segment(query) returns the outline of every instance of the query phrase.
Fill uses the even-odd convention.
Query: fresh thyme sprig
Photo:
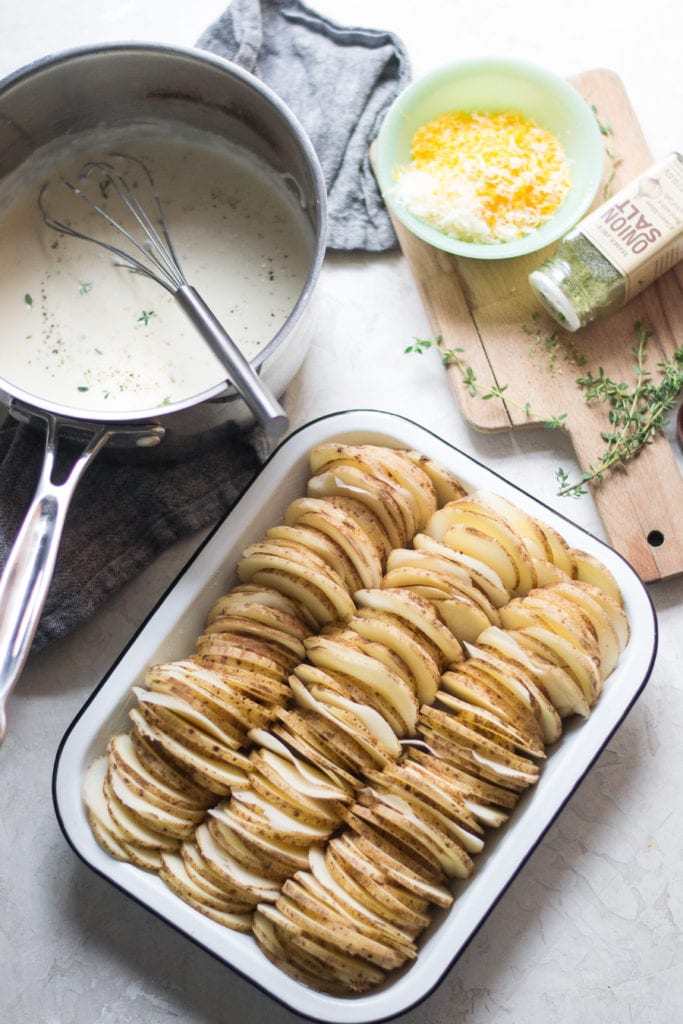
[[[579,482],[572,482],[566,472],[560,468],[556,475],[559,486],[558,494],[577,497],[587,493],[586,483],[601,481],[609,470],[624,468],[627,462],[639,455],[644,448],[652,443],[664,424],[667,412],[671,410],[683,388],[683,345],[674,352],[672,360],[659,363],[660,381],[653,380],[651,372],[645,366],[649,340],[652,335],[639,320],[635,325],[636,343],[633,349],[635,358],[633,366],[634,380],[631,386],[611,380],[601,367],[596,375],[589,371],[585,376],[577,379],[577,384],[583,391],[588,402],[608,402],[610,430],[600,432],[606,445],[597,462],[584,472]]]
[[[616,173],[616,169],[621,162],[621,157],[605,143],[605,154],[611,163],[610,172],[604,184],[602,196],[604,200],[608,199],[612,191],[613,186]],[[607,139],[612,137],[612,129],[610,125],[602,121],[598,113],[596,105],[592,103],[591,108],[596,119],[600,132]]]
[[[463,382],[472,397],[478,396],[484,401],[496,398],[504,399],[507,405],[521,410],[525,416],[538,422],[545,427],[551,429],[561,427],[566,419],[566,413],[548,418],[537,415],[532,408],[529,401],[521,405],[511,400],[506,393],[509,385],[493,385],[489,387],[482,386],[478,381],[474,370],[463,358],[465,349],[459,348],[441,349],[442,336],[428,339],[414,339],[413,343],[405,348],[404,353],[422,354],[432,348],[437,348],[440,353],[442,362],[445,367],[454,367],[460,372]]]

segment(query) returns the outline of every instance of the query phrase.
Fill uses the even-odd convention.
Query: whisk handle
[[[175,293],[175,297],[186,314],[228,372],[230,379],[251,411],[270,437],[276,439],[286,432],[289,426],[289,419],[284,409],[244,356],[233,340],[196,290],[191,285],[182,285]]]

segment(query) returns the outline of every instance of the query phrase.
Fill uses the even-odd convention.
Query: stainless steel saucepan
[[[169,122],[211,132],[250,151],[289,181],[311,230],[310,269],[302,292],[286,323],[251,362],[275,396],[280,396],[296,373],[311,343],[313,298],[326,247],[326,193],[321,169],[308,137],[284,103],[253,76],[230,63],[201,51],[152,44],[118,43],[74,50],[45,58],[22,69],[0,83],[0,184],[40,148],[94,128],[124,129],[129,124]],[[5,733],[5,704],[23,668],[44,605],[69,504],[79,480],[98,453],[132,460],[181,458],[253,424],[253,417],[242,398],[228,381],[169,405],[116,415],[103,408],[87,413],[52,403],[48,394],[31,394],[5,377],[0,365],[0,400],[14,417],[39,427],[46,435],[45,455],[39,485],[0,580],[0,742]],[[58,447],[74,449],[69,475],[57,484],[52,477]]]

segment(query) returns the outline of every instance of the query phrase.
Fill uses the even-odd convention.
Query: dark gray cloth
[[[106,599],[134,577],[172,543],[216,522],[232,505],[257,472],[262,462],[259,454],[261,431],[254,430],[250,437],[231,439],[226,445],[179,462],[127,466],[107,460],[104,453],[98,455],[78,485],[69,510],[54,575],[33,646],[35,651],[64,635],[93,614]],[[9,419],[0,430],[0,566],[4,563],[35,491],[43,458],[44,438],[40,432]],[[59,452],[54,480],[61,480],[73,456],[68,452]]]
[[[125,466],[105,459],[104,452],[97,456],[79,483],[69,513],[45,607],[34,642],[34,651],[70,632],[173,543],[214,522],[234,503],[256,474],[261,463],[253,437],[231,438],[225,445],[180,462]],[[35,493],[43,457],[44,438],[39,431],[9,419],[0,430],[0,565],[4,565],[10,546]],[[59,480],[74,456],[60,451],[54,479]]]
[[[395,245],[395,238],[369,167],[368,150],[385,110],[407,79],[407,60],[401,44],[391,33],[337,26],[294,0],[235,0],[229,9],[202,37],[198,45],[234,60],[270,85],[293,110],[309,134],[323,166],[329,192],[330,244],[333,248],[378,251]],[[175,464],[120,465],[109,461],[100,453],[79,483],[67,519],[54,577],[33,646],[38,650],[91,616],[107,599],[175,541],[218,521],[256,474],[266,452],[260,430],[244,438],[227,441],[223,447]],[[40,434],[10,419],[0,428],[0,568],[4,565],[38,482],[44,442]]]
[[[409,81],[409,59],[399,37],[387,31],[341,26],[318,14],[297,0],[234,0],[228,9],[199,39],[198,46],[214,52],[250,71],[272,88],[294,113],[310,138],[322,166],[328,194],[329,248],[337,250],[382,251],[396,246],[396,237],[380,195],[369,163],[369,147],[390,104]]]

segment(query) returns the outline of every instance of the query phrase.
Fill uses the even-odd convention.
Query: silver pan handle
[[[0,744],[6,732],[6,704],[26,661],[44,605],[53,573],[67,511],[76,487],[87,467],[112,434],[106,427],[95,427],[91,438],[71,467],[67,477],[59,484],[52,482],[59,437],[59,418],[46,413],[47,433],[44,459],[36,492],[11,551],[0,581]]]

